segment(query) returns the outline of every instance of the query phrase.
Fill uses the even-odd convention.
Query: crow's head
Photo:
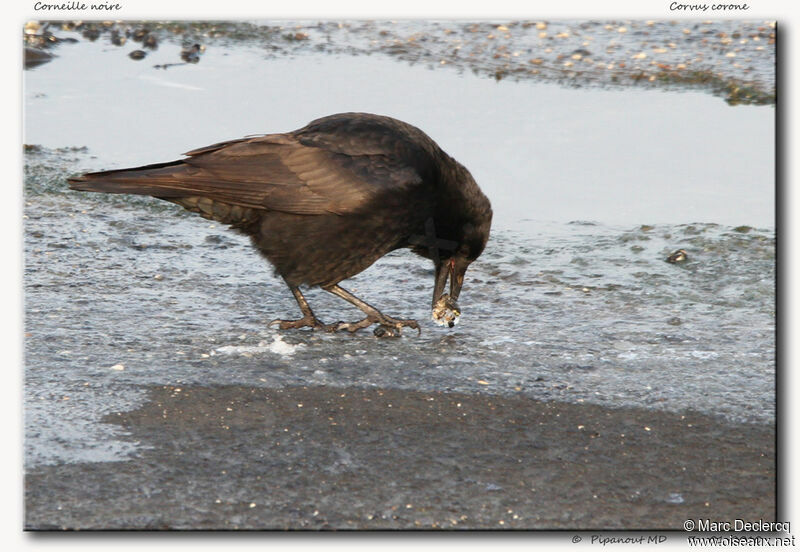
[[[457,302],[464,280],[466,271],[470,264],[482,253],[488,240],[492,214],[489,206],[479,217],[460,225],[458,238],[453,249],[448,251],[440,251],[439,258],[434,258],[435,266],[435,282],[432,303],[432,319],[441,326],[454,327],[460,318],[461,310]],[[449,292],[444,292],[449,279]]]

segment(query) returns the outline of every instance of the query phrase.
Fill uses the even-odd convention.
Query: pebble
[[[667,257],[666,261],[670,263],[678,263],[686,261],[688,258],[686,251],[682,249],[679,249],[671,254]]]
[[[148,48],[153,49],[157,49],[158,47],[158,42],[155,36],[149,34],[144,38],[143,43],[143,45]]]

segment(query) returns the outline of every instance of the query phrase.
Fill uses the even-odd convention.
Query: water
[[[540,399],[706,412],[738,422],[774,422],[775,341],[774,114],[772,107],[732,106],[707,93],[631,89],[574,89],[527,81],[492,80],[447,68],[430,69],[385,58],[308,53],[277,60],[254,46],[210,47],[199,64],[156,70],[152,65],[176,61],[178,45],[164,43],[143,62],[130,61],[110,46],[85,42],[60,47],[57,59],[25,74],[25,143],[44,146],[26,155],[25,276],[26,451],[28,464],[114,459],[135,448],[98,421],[104,414],[136,407],[146,385],[349,385],[533,396]],[[270,319],[297,315],[293,297],[240,235],[156,200],[66,193],[64,178],[73,172],[170,160],[195,147],[248,134],[292,130],[321,115],[350,110],[386,113],[418,125],[471,171],[493,203],[495,215],[491,240],[484,255],[469,270],[460,301],[464,313],[455,331],[438,328],[428,319],[433,267],[405,251],[393,253],[343,285],[390,315],[420,319],[424,330],[395,340],[377,340],[367,331],[353,336],[267,330]],[[358,319],[358,311],[319,289],[306,295],[323,322]],[[688,262],[670,265],[664,258],[679,247],[688,251]]]
[[[390,115],[421,127],[452,155],[467,166],[494,203],[496,226],[513,227],[520,219],[581,220],[628,224],[699,221],[735,225],[774,226],[774,111],[771,107],[739,106],[734,110],[714,96],[698,92],[669,93],[636,89],[624,90],[574,89],[536,83],[492,80],[446,68],[435,70],[374,57],[337,57],[309,54],[283,59],[266,59],[256,48],[209,49],[200,64],[159,70],[152,65],[174,62],[180,47],[166,43],[142,62],[131,62],[114,48],[86,42],[61,47],[58,60],[26,73],[25,143],[54,147],[85,145],[97,159],[86,168],[116,168],[173,159],[196,147],[252,134],[293,130],[318,117],[337,112],[364,111]]]

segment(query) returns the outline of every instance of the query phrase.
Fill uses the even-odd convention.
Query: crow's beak
[[[452,327],[457,324],[460,317],[460,309],[456,300],[459,295],[468,263],[457,258],[443,260],[435,269],[435,282],[432,306],[432,318],[438,325]],[[444,291],[449,278],[449,294]]]
[[[432,301],[433,307],[444,294],[445,287],[449,278],[449,298],[454,301],[458,299],[463,284],[465,273],[469,263],[459,258],[455,257],[441,261],[435,268],[435,286]]]
[[[469,263],[458,258],[456,258],[453,264],[450,275],[450,296],[453,301],[457,301],[464,281],[465,274]]]
[[[452,287],[452,283],[453,263],[451,259],[444,259],[435,268],[435,283],[432,301],[432,307],[434,307],[444,294],[445,286],[449,277],[451,281],[451,289]]]

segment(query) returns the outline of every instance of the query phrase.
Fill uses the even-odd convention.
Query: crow
[[[89,173],[68,180],[71,189],[80,191],[147,195],[179,205],[206,218],[225,224],[250,237],[253,246],[269,261],[288,286],[300,307],[302,319],[272,321],[282,329],[309,327],[314,329],[355,331],[376,324],[375,336],[397,336],[405,326],[421,331],[416,320],[391,318],[339,286],[340,282],[361,272],[391,251],[404,247],[434,262],[433,318],[439,325],[453,327],[461,314],[457,301],[468,266],[483,252],[489,237],[492,215],[491,204],[466,168],[444,152],[431,138],[414,126],[389,117],[365,113],[341,113],[320,118],[293,132],[257,135],[218,143],[187,152],[184,159],[132,168]],[[300,285],[321,288],[353,304],[365,313],[364,319],[349,323],[322,324],[300,291]],[[444,292],[449,278],[449,293]]]

